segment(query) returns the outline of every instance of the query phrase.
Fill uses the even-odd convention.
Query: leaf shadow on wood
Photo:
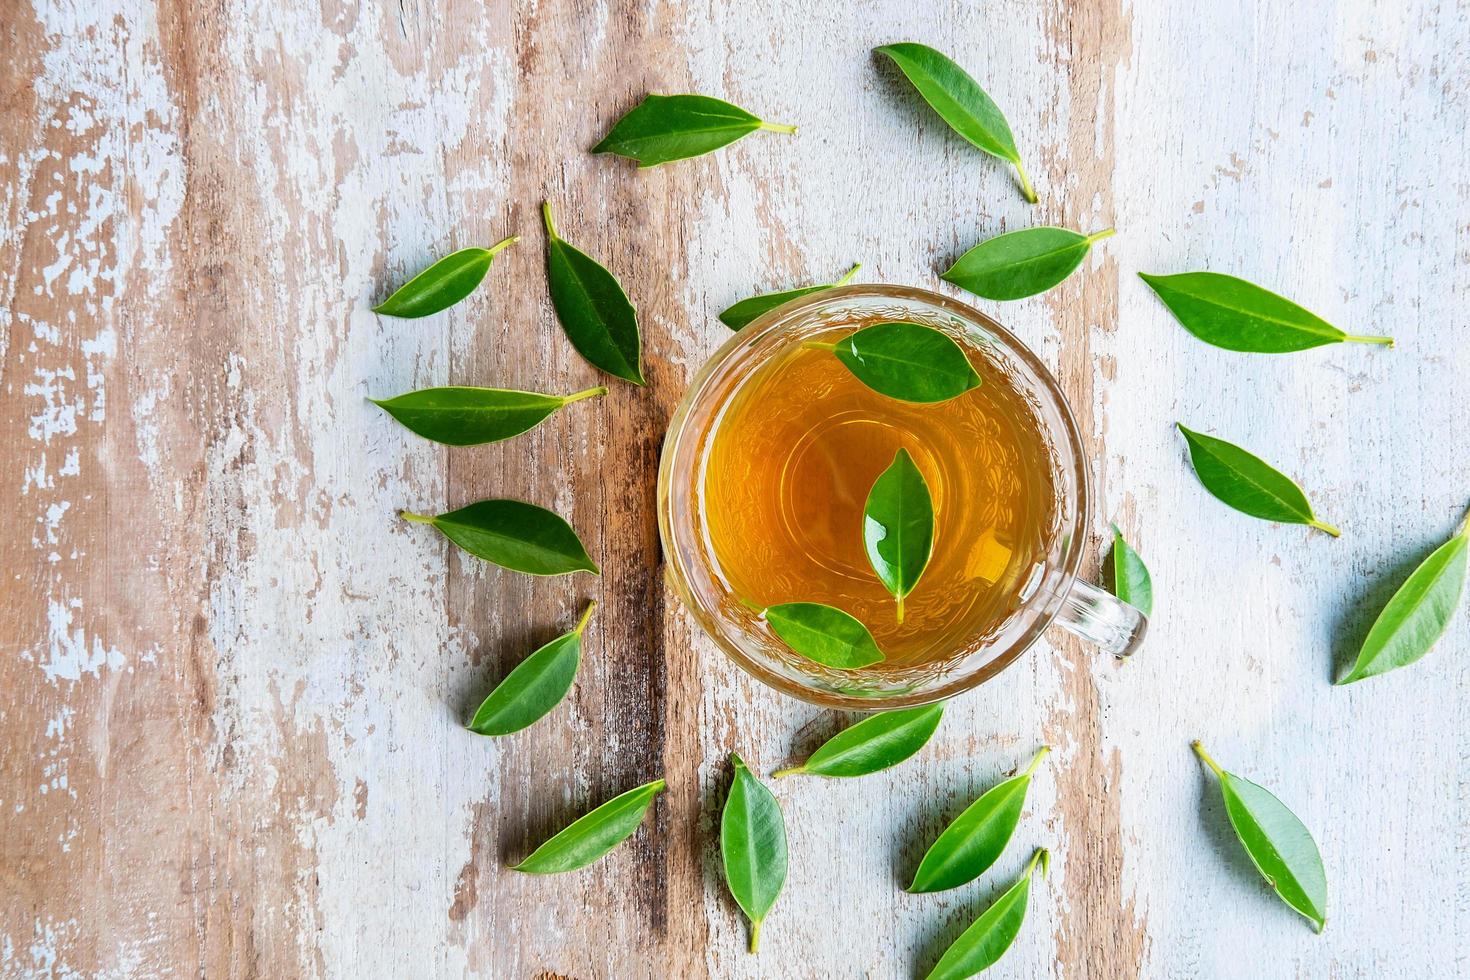
[[[518,624],[507,625],[494,644],[482,644],[469,655],[469,665],[451,665],[448,677],[448,706],[458,727],[466,726],[484,699],[517,666],[541,647],[570,631],[575,626],[575,616],[568,615],[565,622],[532,625]],[[564,706],[559,705],[548,717],[542,719],[525,731],[533,731],[536,726],[550,721]],[[574,608],[579,613],[586,605],[586,600],[580,600]],[[585,661],[589,641],[584,641],[583,657]],[[596,628],[595,620],[588,628],[589,636]],[[573,692],[568,697],[575,695],[575,682]]]
[[[1373,624],[1393,595],[1413,572],[1442,542],[1429,538],[1427,544],[1396,560],[1385,570],[1377,574],[1361,593],[1354,596],[1345,596],[1331,632],[1328,682],[1333,683],[1350,671]]]
[[[840,732],[868,715],[833,711],[820,711],[794,733],[791,739],[790,748],[782,767],[793,767],[803,764],[821,745]],[[810,776],[791,776],[792,780],[822,778]],[[778,782],[786,782],[789,777],[784,777]]]
[[[911,884],[923,856],[946,827],[985,792],[1014,775],[1021,769],[1017,766],[997,774],[991,779],[983,781],[969,780],[962,785],[953,788],[945,795],[921,799],[915,803],[904,823],[908,831],[902,834],[892,853],[891,870],[896,887],[905,890]]]
[[[747,939],[750,925],[729,889],[725,878],[720,840],[720,830],[724,806],[733,785],[734,767],[727,755],[718,768],[718,778],[702,791],[700,798],[701,827],[709,827],[704,847],[696,846],[704,881],[705,893],[716,895],[716,900],[729,918],[744,930]]]
[[[1200,793],[1199,810],[1199,827],[1231,877],[1235,878],[1247,888],[1256,892],[1271,892],[1271,887],[1256,868],[1236,833],[1227,813],[1218,779],[1196,757],[1191,760],[1198,764]]]
[[[921,930],[911,949],[910,976],[927,976],[943,955],[974,921],[1014,884],[1030,858],[1031,850],[1013,854],[1011,861],[999,860],[980,880],[946,892],[915,897],[934,899],[938,896],[949,896],[948,905],[935,915]],[[996,873],[1004,862],[1009,870],[1004,876]],[[1008,847],[1008,852],[1016,849]]]

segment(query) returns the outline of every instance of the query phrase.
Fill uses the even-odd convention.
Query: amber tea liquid
[[[761,365],[729,398],[706,457],[701,497],[718,573],[735,597],[762,606],[791,601],[819,601],[847,611],[867,624],[888,660],[878,668],[909,668],[942,662],[978,643],[1022,604],[1023,590],[1053,537],[1057,508],[1052,459],[1042,427],[1025,400],[976,341],[958,338],[983,382],[979,388],[940,404],[911,404],[888,398],[864,386],[829,352],[792,344]],[[933,554],[898,623],[895,602],[871,570],[862,543],[863,510],[869,489],[901,447],[909,452],[930,487],[936,519]],[[878,320],[856,318],[810,340],[831,343]]]

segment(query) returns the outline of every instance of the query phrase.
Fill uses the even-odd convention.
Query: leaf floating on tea
[[[925,980],[961,980],[972,977],[993,965],[1007,952],[1017,936],[1024,921],[1028,903],[1030,883],[1038,862],[1044,879],[1048,873],[1049,852],[1039,848],[1033,855],[1021,877],[1006,891],[947,949]]]
[[[417,435],[446,445],[465,446],[497,442],[528,431],[565,405],[607,393],[607,387],[598,386],[564,396],[505,389],[453,386],[422,389],[387,399],[372,401]]]
[[[1189,445],[1192,464],[1201,482],[1212,495],[1238,511],[1264,520],[1311,526],[1336,537],[1341,536],[1338,529],[1317,519],[1304,493],[1292,480],[1249,452],[1228,442],[1198,433],[1176,423]]]
[[[933,735],[942,719],[943,706],[942,702],[913,708],[878,712],[867,717],[829,739],[800,766],[775,772],[773,778],[801,774],[840,778],[851,778],[875,773],[899,764],[920,751]]]
[[[574,682],[581,658],[581,638],[597,604],[591,601],[574,630],[551,641],[534,652],[514,668],[486,698],[475,713],[467,728],[478,735],[500,736],[524,729],[551,712],[566,696]]]
[[[477,557],[514,571],[540,576],[560,575],[578,571],[600,573],[571,526],[557,514],[533,504],[511,499],[492,499],[478,502],[435,517],[406,512],[400,516],[411,522],[432,525],[456,544]]]
[[[864,510],[863,540],[867,556],[881,583],[897,599],[896,619],[901,623],[904,617],[904,600],[913,590],[928,563],[932,550],[934,526],[933,506],[927,483],[905,449],[899,448],[893,462],[877,479],[870,490]]]
[[[770,606],[762,612],[768,624],[778,637],[800,655],[823,665],[839,669],[855,669],[881,662],[884,658],[870,632],[860,621],[840,609],[819,603],[797,602]]]
[[[1036,754],[1025,771],[987,791],[950,823],[925,853],[908,889],[910,893],[936,892],[960,886],[980,876],[998,859],[1012,835],[1020,818],[1032,775],[1050,749],[1044,746]]]
[[[846,274],[834,283],[817,285],[750,297],[733,304],[718,315],[719,320],[733,330],[739,330],[765,313],[793,299],[845,285],[850,281],[860,268],[861,264],[854,264]]]
[[[376,313],[402,318],[419,318],[443,311],[467,297],[484,279],[496,254],[518,241],[518,236],[510,236],[488,249],[478,248],[461,249],[437,261],[411,279],[373,309]]]
[[[757,953],[762,922],[782,890],[787,873],[788,855],[784,819],[777,800],[767,787],[750,772],[738,755],[731,754],[734,777],[721,820],[721,851],[727,883],[733,897],[751,922],[749,950]]]
[[[789,134],[796,133],[796,127],[769,123],[734,105],[711,97],[689,94],[666,96],[651,94],[621,118],[591,152],[595,154],[611,153],[636,160],[644,168],[701,155],[720,148],[758,130]]]
[[[1010,128],[1001,110],[972,77],[946,55],[922,44],[907,42],[884,46],[874,49],[892,59],[925,100],[954,131],[981,150],[1011,163],[1016,168],[1025,200],[1034,204],[1037,198],[1023,166]]]
[[[1319,851],[1310,833],[1295,815],[1271,793],[1259,785],[1222,770],[1206,752],[1198,740],[1191,744],[1199,756],[1219,779],[1227,814],[1238,837],[1257,869],[1285,903],[1313,922],[1319,934],[1325,926],[1327,887]]]
[[[641,342],[635,310],[622,288],[609,271],[585,254],[557,236],[549,204],[542,204],[548,240],[548,284],[553,307],[564,330],[573,345],[587,361],[602,370],[639,385],[645,384],[641,372]]]
[[[1114,540],[1110,557],[1104,568],[1105,582],[1116,597],[1147,615],[1152,615],[1153,601],[1153,589],[1150,573],[1139,555],[1124,539],[1121,531],[1114,525]]]
[[[1337,684],[1347,684],[1411,664],[1424,656],[1445,631],[1459,604],[1467,576],[1467,553],[1470,549],[1470,516],[1461,525],[1456,535],[1429,555],[1398,589],[1378,616],[1364,641],[1355,665]]]
[[[1392,337],[1349,335],[1291,301],[1250,282],[1231,276],[1206,271],[1159,276],[1139,274],[1189,332],[1207,343],[1232,351],[1270,353],[1293,352],[1344,341],[1393,346]]]
[[[881,394],[900,400],[918,403],[942,402],[978,387],[982,383],[959,344],[946,334],[934,328],[910,322],[884,322],[860,329],[834,344],[808,340],[803,347],[831,351],[860,381]]]
[[[962,256],[940,277],[983,298],[1000,301],[1014,300],[1042,293],[1061,283],[1080,265],[1094,243],[1113,234],[1113,229],[1108,229],[1086,236],[1063,228],[1035,227],[999,235],[975,246]]]
[[[512,866],[512,870],[533,874],[551,874],[578,870],[598,860],[633,834],[638,828],[655,798],[666,786],[665,780],[659,779],[628,791],[606,802],[579,818],[541,845],[519,864]]]

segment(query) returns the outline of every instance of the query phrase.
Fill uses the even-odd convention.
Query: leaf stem
[[[519,235],[511,235],[492,246],[488,251],[491,257],[519,241]]]
[[[590,620],[597,606],[596,600],[589,600],[588,604],[577,624],[574,631],[579,636],[583,633]]]
[[[1390,348],[1394,348],[1394,338],[1387,336],[1355,335],[1345,335],[1343,339],[1346,342],[1354,342],[1374,344]]]
[[[542,208],[543,219],[549,237],[554,240],[558,239],[553,220],[550,201],[543,201]]]
[[[801,344],[802,349],[821,350],[831,352],[835,352],[837,348],[836,343],[827,343],[816,341],[806,341]]]
[[[1031,877],[1037,864],[1041,863],[1043,877],[1046,877],[1049,869],[1049,851],[1045,848],[1037,848],[1027,866],[1026,871],[1023,877],[1027,878]]]
[[[1035,755],[1025,771],[1025,775],[1032,775],[1043,759],[1050,751],[1050,747],[1043,745]]]
[[[776,779],[798,774],[802,774],[807,771],[805,764],[781,769],[771,773],[771,778]]]
[[[834,283],[834,287],[848,284],[854,276],[861,268],[861,263],[855,263],[841,278]]]
[[[564,396],[562,396],[563,404],[570,404],[582,400],[607,394],[609,390],[606,386],[599,385]]]
[[[1037,196],[1029,178],[1020,160],[1017,159],[1012,161],[1018,175],[1022,187],[1023,195],[1028,203],[1037,204]]]
[[[1205,750],[1202,744],[1199,740],[1194,740],[1191,744],[1193,749],[1201,759],[1213,772],[1219,778],[1223,778],[1224,773],[1220,766],[1215,762]]]
[[[759,941],[761,925],[761,919],[752,920],[749,948],[749,952],[753,954],[757,953]]]
[[[762,121],[758,128],[761,130],[784,134],[795,134],[797,131],[797,126],[772,123]]]
[[[400,511],[400,517],[405,520],[413,523],[426,524],[431,524],[435,521],[433,517],[405,511]]]
[[[1308,526],[1321,530],[1335,538],[1341,537],[1341,531],[1334,526],[1318,520],[1314,519],[1308,522]]]
[[[898,624],[902,624],[904,617],[904,596],[898,595],[896,598],[896,619]]]
[[[1108,228],[1086,236],[1086,244],[1090,245],[1100,240],[1113,236],[1116,230],[1112,228]]]

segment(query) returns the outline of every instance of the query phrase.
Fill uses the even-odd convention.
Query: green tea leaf
[[[801,774],[843,778],[863,776],[892,767],[916,754],[932,737],[943,715],[943,702],[913,708],[878,712],[856,723],[826,741],[802,765],[773,773],[772,778]]]
[[[780,893],[786,879],[788,859],[784,819],[776,797],[750,771],[738,756],[732,753],[734,777],[721,820],[721,852],[728,886],[737,903],[751,921],[749,952],[757,952],[762,922]]]
[[[518,236],[510,236],[488,249],[476,248],[461,249],[437,261],[411,279],[373,309],[376,313],[402,318],[418,318],[440,312],[454,305],[469,295],[485,277],[496,254],[518,241]]]
[[[1259,785],[1222,770],[1206,752],[1198,740],[1191,744],[1199,756],[1219,779],[1229,820],[1244,848],[1257,869],[1286,904],[1313,922],[1318,933],[1325,927],[1327,885],[1319,851],[1310,833],[1295,815],[1271,793]]]
[[[1142,559],[1123,537],[1122,532],[1114,525],[1114,539],[1110,559],[1104,566],[1105,585],[1121,600],[1149,616],[1153,613],[1153,589],[1150,574]]]
[[[1043,878],[1048,874],[1049,852],[1039,848],[1033,855],[1021,877],[1006,891],[947,949],[925,980],[961,980],[972,977],[995,964],[1008,950],[1018,935],[1026,914],[1030,884],[1035,868],[1040,865]]]
[[[1234,351],[1270,353],[1293,352],[1344,341],[1393,346],[1391,337],[1348,335],[1292,301],[1242,279],[1217,273],[1195,272],[1163,276],[1140,275],[1187,330],[1200,339],[1215,346]]]
[[[932,550],[934,526],[933,504],[927,484],[906,450],[900,447],[893,462],[873,484],[865,505],[863,535],[866,554],[878,578],[896,600],[896,619],[901,623],[904,617],[904,600],[913,590],[928,563]]]
[[[862,382],[879,393],[900,400],[919,403],[942,402],[978,387],[981,382],[962,348],[951,338],[937,329],[910,322],[883,322],[858,330],[836,343],[806,341],[802,347],[831,351]]]
[[[704,154],[720,148],[758,130],[789,134],[796,133],[796,127],[764,122],[747,111],[719,99],[693,94],[666,96],[650,94],[616,123],[612,129],[592,150],[594,154],[611,153],[636,160],[644,168]]]
[[[1429,555],[1399,588],[1378,616],[1364,641],[1355,665],[1337,684],[1347,684],[1411,664],[1425,655],[1446,629],[1459,604],[1467,576],[1467,554],[1470,550],[1470,517],[1466,517],[1456,535]]]
[[[1047,746],[1038,751],[1025,771],[987,791],[950,823],[934,842],[922,858],[908,891],[912,893],[934,892],[957,887],[975,879],[989,868],[1001,854],[1017,826],[1034,771],[1049,751]]]
[[[467,727],[473,733],[489,736],[500,736],[524,729],[545,716],[563,700],[573,684],[581,659],[581,638],[596,606],[596,602],[590,602],[574,630],[545,644],[516,666],[488,695],[478,709]]]
[[[880,662],[884,659],[871,634],[861,622],[842,610],[818,603],[797,602],[770,606],[762,612],[768,624],[778,637],[799,654],[823,665],[839,669],[856,669]]]
[[[1192,464],[1201,483],[1215,497],[1238,511],[1264,520],[1311,526],[1336,537],[1341,535],[1338,529],[1317,519],[1304,493],[1292,480],[1252,454],[1228,442],[1198,433],[1176,423],[1189,445]]]
[[[448,513],[432,516],[403,512],[401,516],[411,522],[432,525],[456,544],[477,557],[514,571],[539,576],[559,575],[579,571],[600,572],[568,523],[553,512],[529,503],[507,499],[493,499],[478,502]]]
[[[598,860],[633,834],[642,822],[655,797],[666,788],[665,780],[659,779],[628,791],[604,803],[576,820],[537,848],[525,859],[510,869],[532,874],[551,874],[578,870]]]
[[[962,68],[941,52],[921,44],[908,42],[884,46],[874,49],[892,59],[925,100],[954,131],[978,148],[1015,166],[1026,201],[1035,203],[1037,198],[1024,168],[1008,123],[998,106]]]
[[[999,235],[977,245],[963,255],[940,277],[983,298],[1001,301],[1018,299],[1044,292],[1064,281],[1081,263],[1095,242],[1115,234],[1111,228],[1087,236],[1065,229],[1053,227],[1035,227]]]
[[[599,386],[562,396],[506,389],[452,386],[417,390],[392,398],[372,401],[417,435],[446,445],[465,446],[497,442],[525,432],[535,427],[560,408],[577,401],[606,394],[608,388]]]
[[[548,239],[548,284],[553,307],[566,334],[579,353],[590,363],[604,371],[639,385],[645,384],[641,372],[641,341],[635,310],[622,288],[609,271],[585,254],[558,237],[554,226],[549,202],[544,202],[543,213]]]
[[[717,316],[719,320],[733,330],[739,330],[765,313],[793,299],[847,284],[862,266],[855,263],[850,270],[836,282],[792,289],[780,292],[759,295],[739,301],[726,309]]]

